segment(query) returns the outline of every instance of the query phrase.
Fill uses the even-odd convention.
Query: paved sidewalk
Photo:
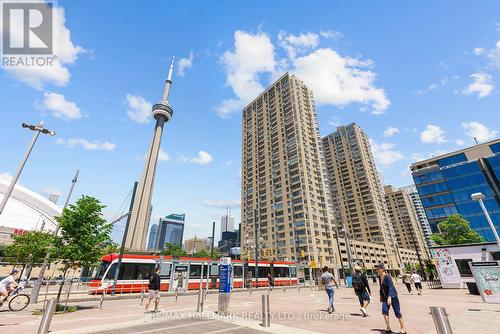
[[[296,288],[276,289],[270,294],[271,328],[261,328],[261,296],[264,291],[245,292],[232,294],[230,306],[231,313],[229,317],[220,317],[216,316],[218,297],[214,294],[209,294],[206,299],[203,316],[196,312],[197,295],[180,296],[177,302],[173,296],[162,297],[159,313],[145,315],[138,299],[104,301],[103,308],[99,310],[97,301],[77,303],[82,309],[72,313],[54,316],[51,328],[53,334],[78,334],[102,332],[108,334],[137,333],[138,327],[145,333],[177,333],[192,333],[191,328],[197,332],[205,332],[204,324],[217,327],[211,331],[220,332],[255,333],[262,332],[285,333],[370,333],[375,334],[380,333],[384,325],[378,300],[378,286],[374,286],[373,302],[368,309],[370,316],[366,318],[361,317],[357,300],[352,290],[344,287],[335,291],[335,302],[336,312],[331,315],[326,312],[327,297],[325,291],[313,291],[309,288],[302,288],[299,293]],[[441,306],[445,307],[455,334],[473,334],[492,333],[493,329],[500,328],[500,305],[484,304],[479,296],[468,295],[467,290],[434,290],[424,289],[423,296],[405,294],[403,286],[398,284],[403,315],[408,326],[408,332],[414,334],[435,334],[435,329],[429,310],[429,306]],[[4,307],[0,312],[0,326],[2,333],[29,334],[36,333],[41,317],[31,315],[30,310],[17,313],[7,312]],[[392,329],[398,331],[396,319],[391,313]]]

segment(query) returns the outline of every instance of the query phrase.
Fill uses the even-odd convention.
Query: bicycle
[[[27,295],[19,292],[24,288],[22,286],[18,286],[17,288],[11,291],[2,304],[2,305],[8,302],[8,306],[10,310],[15,312],[24,310],[29,304],[31,298]]]

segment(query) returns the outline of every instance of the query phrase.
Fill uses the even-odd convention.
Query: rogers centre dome
[[[43,230],[55,230],[56,224],[54,217],[62,213],[62,209],[39,194],[17,184],[13,190],[4,210],[0,217],[0,227],[7,227],[22,230],[32,230],[36,229],[40,230],[43,226]],[[10,182],[0,178],[0,201],[2,200]]]

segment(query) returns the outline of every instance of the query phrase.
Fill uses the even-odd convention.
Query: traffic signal
[[[305,257],[305,253],[304,250],[301,250],[300,255],[303,259]]]

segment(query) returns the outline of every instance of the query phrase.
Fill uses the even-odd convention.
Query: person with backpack
[[[337,288],[339,287],[332,273],[329,272],[329,268],[327,266],[323,267],[323,273],[321,276],[321,281],[324,286],[329,299],[329,302],[328,313],[331,313],[335,311],[334,304],[334,284]]]
[[[148,298],[144,305],[145,307],[145,313],[146,313],[150,312],[148,310],[150,303],[152,299],[155,299],[154,303],[155,305],[154,312],[157,312],[160,300],[160,286],[161,282],[160,275],[160,267],[157,267],[154,273],[149,276],[148,293]]]
[[[366,309],[370,302],[370,298],[371,292],[368,281],[367,276],[362,272],[362,268],[358,265],[355,266],[355,271],[352,278],[352,285],[355,292],[359,300],[360,306],[360,310],[365,318],[368,316]]]

